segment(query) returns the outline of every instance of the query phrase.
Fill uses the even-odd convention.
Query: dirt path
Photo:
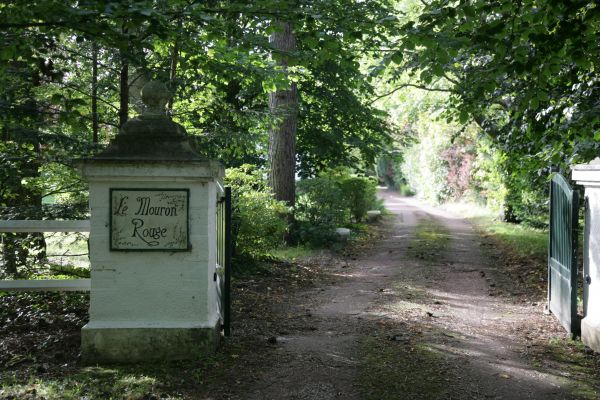
[[[327,268],[331,278],[326,285],[296,293],[276,310],[280,319],[300,317],[302,324],[276,323],[274,336],[270,338],[271,354],[268,364],[254,375],[254,379],[229,398],[261,399],[575,399],[568,373],[551,367],[529,354],[551,335],[561,335],[560,329],[551,316],[544,315],[542,305],[524,301],[504,292],[501,271],[496,270],[498,254],[484,250],[485,245],[467,222],[412,201],[384,191],[385,206],[392,214],[379,228],[379,236],[370,248],[342,259],[331,259]]]

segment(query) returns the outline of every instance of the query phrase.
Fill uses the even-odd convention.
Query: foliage
[[[596,38],[600,17],[595,3],[586,1],[563,3],[547,1],[497,2],[477,1],[452,4],[437,0],[426,3],[416,20],[407,22],[401,28],[397,54],[405,57],[398,70],[408,70],[419,77],[423,85],[434,85],[442,79],[449,83],[450,104],[457,112],[455,116],[463,122],[472,117],[516,158],[526,154],[535,155],[535,160],[525,160],[523,164],[542,168],[588,158],[597,148],[593,138],[599,126],[595,111],[598,106],[592,98],[597,88],[598,44]]]
[[[300,173],[301,177],[309,177],[331,168],[346,166],[364,170],[373,163],[378,155],[385,152],[386,146],[392,143],[390,133],[393,129],[385,120],[385,114],[369,105],[361,92],[365,91],[369,93],[372,89],[360,80],[360,72],[356,68],[350,69],[344,63],[325,65],[323,70],[316,71],[307,79],[301,80],[299,88],[302,94],[298,135],[298,154]],[[350,142],[359,151],[348,151]]]
[[[267,94],[297,81],[301,96],[297,164],[301,176],[312,176],[329,166],[346,165],[366,168],[389,141],[390,126],[386,124],[384,114],[371,107],[367,99],[374,89],[366,80],[361,58],[365,51],[374,51],[386,42],[395,19],[388,0],[357,2],[350,0],[291,2],[283,0],[261,0],[250,3],[239,0],[197,3],[178,0],[125,2],[113,0],[90,2],[47,0],[16,0],[0,5],[0,207],[24,206],[28,210],[40,208],[42,202],[68,203],[85,202],[85,187],[73,174],[72,159],[92,154],[113,138],[123,120],[139,111],[139,88],[150,78],[166,81],[175,96],[169,106],[169,114],[187,129],[201,154],[221,160],[227,167],[238,167],[249,162],[263,168],[267,158],[267,130],[275,117],[269,115]],[[299,49],[291,54],[280,54],[267,40],[277,27],[274,20],[287,21],[293,26]],[[4,258],[8,257],[11,271],[25,258],[14,255],[23,247],[11,236],[5,236]],[[284,74],[278,62],[283,57],[290,60],[289,75]],[[31,218],[28,211],[11,209],[13,218]],[[40,261],[44,258],[44,242],[40,241]]]
[[[396,144],[393,150],[393,156],[381,156],[378,167],[378,175],[389,185],[405,194],[415,193],[420,197],[434,203],[464,200],[486,205],[499,215],[507,203],[507,187],[510,182],[506,164],[507,154],[474,123],[447,122],[445,117],[450,94],[445,90],[425,90],[418,85],[395,86],[394,78],[406,83],[412,82],[407,74],[395,77],[393,71],[387,71],[386,79],[392,79],[388,82],[380,81],[378,85],[385,95],[377,99],[377,105],[389,112],[393,125],[401,127],[400,134],[395,137]]]
[[[402,126],[403,135],[398,138],[392,156],[384,156],[380,158],[377,169],[379,177],[390,186],[406,195],[414,194],[433,203],[462,200],[467,200],[486,205],[499,214],[506,204],[508,179],[505,167],[506,154],[496,148],[494,142],[474,124],[461,125],[457,123],[450,123],[441,118],[441,108],[447,100],[448,94],[407,87],[379,100],[378,104],[389,111],[395,125]]]
[[[284,203],[274,199],[273,195],[267,185],[264,172],[250,165],[242,165],[241,167],[227,169],[225,183],[232,188],[232,235],[234,256],[241,258],[259,259],[265,257],[272,250],[282,244],[287,225],[285,218],[288,210]]]
[[[453,2],[435,0],[427,2],[409,1],[400,2],[409,10],[399,23],[394,51],[387,53],[372,72],[380,75],[397,90],[412,87],[448,94],[444,103],[446,119],[463,124],[475,121],[491,140],[496,150],[503,154],[502,173],[509,192],[508,211],[514,210],[518,219],[543,220],[546,178],[553,168],[566,172],[571,164],[588,161],[597,155],[600,123],[596,98],[600,85],[598,77],[599,63],[597,33],[600,26],[600,15],[597,3],[589,1],[560,2],[529,0],[516,2],[505,0],[491,2],[483,0]],[[522,201],[531,202],[525,207],[520,207]]]
[[[496,150],[489,138],[483,137],[479,137],[476,141],[476,157],[473,164],[472,178],[476,200],[483,199],[485,200],[476,202],[485,204],[492,212],[499,214],[504,211],[507,195],[506,182],[503,166],[507,156],[503,152]]]
[[[372,179],[364,177],[350,176],[348,177],[344,177],[338,181],[346,205],[355,221],[359,222],[363,220],[369,210],[373,208],[377,202],[376,191],[377,193],[376,182]]]
[[[295,209],[295,229],[298,241],[317,247],[329,244],[335,240],[335,228],[346,226],[360,222],[366,215],[367,211],[379,207],[376,195],[376,181],[370,178],[349,175],[347,172],[331,171],[315,178],[305,179],[298,182],[297,187],[298,194]]]
[[[407,148],[404,155],[404,161],[401,167],[403,175],[405,176],[409,185],[416,194],[420,197],[434,203],[438,203],[443,201],[449,197],[451,193],[447,184],[448,166],[446,162],[442,159],[441,155],[446,149],[449,143],[449,137],[448,128],[440,126],[431,121],[422,120],[419,127],[417,128],[419,141]]]
[[[296,221],[295,226],[296,235],[299,241],[315,247],[323,246],[335,241],[335,228],[349,223],[349,213],[345,206],[343,199],[343,193],[336,181],[329,176],[323,176],[314,178],[301,180],[297,184],[297,195],[294,213]]]
[[[532,176],[530,177],[515,173],[510,175],[507,180],[506,204],[504,210],[504,220],[508,222],[519,223],[524,223],[535,228],[548,228],[549,202],[549,184],[545,176]]]
[[[78,123],[89,129],[91,121],[90,88],[93,45],[98,47],[99,114],[102,125],[116,127],[118,93],[114,83],[125,62],[130,71],[131,89],[139,88],[144,81],[151,77],[168,81],[175,95],[170,113],[194,135],[202,136],[199,146],[209,157],[219,157],[229,166],[265,162],[264,154],[265,128],[269,123],[266,93],[289,85],[289,80],[297,81],[304,103],[299,131],[300,153],[309,162],[301,164],[301,169],[309,175],[327,165],[347,164],[372,160],[387,137],[388,128],[383,122],[385,117],[367,105],[366,97],[372,90],[360,68],[359,59],[362,51],[379,48],[386,40],[394,19],[387,1],[359,2],[344,0],[291,3],[283,0],[265,0],[249,4],[244,1],[228,1],[212,4],[193,4],[176,0],[161,1],[143,0],[132,4],[118,1],[88,2],[17,1],[2,7],[0,28],[7,33],[0,59],[0,70],[7,72],[18,58],[35,74],[46,78],[38,84],[44,96],[70,125]],[[268,37],[278,26],[271,23],[275,18],[292,23],[300,47],[294,54],[280,54],[268,43]],[[290,77],[283,73],[276,60],[284,56],[290,59]],[[321,133],[334,139],[332,143],[323,143]],[[366,159],[361,160],[352,152],[357,147]],[[315,152],[310,149],[322,149],[325,153]]]

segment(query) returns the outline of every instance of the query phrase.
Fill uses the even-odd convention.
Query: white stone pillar
[[[600,157],[587,164],[575,165],[572,169],[572,179],[585,187],[586,212],[585,221],[583,261],[584,265],[584,317],[581,322],[581,337],[583,342],[594,350],[600,352]]]
[[[160,86],[147,93],[145,100],[150,112],[127,122],[106,150],[97,156],[79,162],[82,175],[89,182],[91,223],[90,239],[91,285],[89,322],[82,330],[82,357],[87,363],[157,361],[195,358],[214,350],[219,342],[221,326],[216,263],[216,201],[225,171],[220,163],[203,159],[191,149],[183,128],[169,120],[160,109],[166,102],[165,88]],[[157,96],[159,104],[151,104]]]

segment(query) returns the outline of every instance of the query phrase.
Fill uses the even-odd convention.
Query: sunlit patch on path
[[[275,354],[255,382],[245,388],[244,399],[497,399],[579,399],[575,392],[582,384],[539,358],[536,346],[542,346],[549,335],[560,335],[561,331],[552,317],[543,314],[539,305],[517,303],[495,283],[502,267],[482,252],[481,239],[468,223],[457,217],[388,192],[380,192],[390,213],[377,227],[372,243],[366,246],[350,246],[349,252],[336,256],[324,263],[326,277],[313,288],[289,296],[287,307],[301,313],[307,326],[283,330],[273,340]]]

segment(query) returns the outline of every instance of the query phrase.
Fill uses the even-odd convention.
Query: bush
[[[302,180],[297,185],[297,193],[295,209],[295,235],[299,241],[316,247],[329,244],[335,239],[335,227],[347,224],[349,220],[349,213],[345,206],[343,199],[343,192],[337,183],[328,176]]]
[[[351,214],[354,218],[356,222],[362,221],[368,211],[376,206],[377,202],[377,186],[375,181],[371,179],[363,177],[356,177],[351,176],[342,178],[338,182],[343,194],[343,198]]]
[[[275,200],[264,176],[264,171],[257,170],[255,166],[245,164],[238,168],[227,169],[225,183],[232,188],[232,235],[234,256],[243,258],[260,259],[269,255],[269,251],[280,246],[283,242],[284,235],[287,228],[287,222],[284,216],[290,211],[284,202]]]
[[[335,238],[335,228],[350,225],[354,222],[359,222],[365,217],[368,210],[380,207],[376,197],[376,181],[368,178],[351,176],[347,174],[328,174],[316,178],[301,180],[297,185],[297,194],[295,210],[295,235],[300,242],[315,246],[329,245]]]

